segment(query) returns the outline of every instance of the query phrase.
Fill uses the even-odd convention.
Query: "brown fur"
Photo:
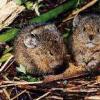
[[[88,70],[95,69],[98,67],[100,67],[100,16],[98,15],[91,15],[93,14],[86,16],[77,16],[74,20],[73,24],[75,28],[74,29],[73,35],[71,37],[71,45],[72,53],[76,62],[78,66],[85,66]]]
[[[36,27],[35,27],[32,25],[27,27],[23,30],[22,31],[18,37],[15,42],[15,58],[18,63],[24,65],[26,69],[29,73],[37,75],[37,74],[41,75],[46,74],[55,74],[59,68],[64,69],[65,66],[67,62],[66,55],[66,51],[64,43],[62,38],[60,32],[58,32],[55,26],[56,25],[50,24],[46,25],[44,25]],[[27,47],[24,42],[24,40],[28,37],[33,38],[34,38],[34,36],[37,41],[35,47],[30,44],[29,45],[33,46],[31,47]],[[31,35],[32,32],[33,36],[33,37]]]

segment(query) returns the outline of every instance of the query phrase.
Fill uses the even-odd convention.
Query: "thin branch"
[[[6,96],[8,100],[12,100],[10,98],[10,96],[6,89],[3,89],[3,91]]]
[[[16,97],[14,97],[9,100],[14,100],[15,99],[27,91],[25,90],[23,91],[15,96]]]
[[[6,66],[9,62],[14,56],[13,55],[9,57],[9,58],[5,63],[0,69],[0,73],[4,70]]]
[[[42,99],[51,93],[52,92],[48,92],[38,98],[34,100],[41,100]]]
[[[92,6],[99,0],[93,0],[87,4],[79,9],[78,10],[74,10],[68,17],[63,20],[63,22],[65,22],[69,20],[74,18],[74,16],[85,10],[91,6]]]
[[[3,88],[12,86],[19,85],[35,85],[43,83],[43,81],[33,82],[27,82],[15,81],[2,81],[2,84],[7,84],[5,85],[1,85],[0,88]]]
[[[1,83],[8,84],[25,84],[23,85],[28,84],[40,84],[44,82],[42,81],[32,82],[20,81],[4,81]]]
[[[49,99],[52,100],[63,100],[63,98],[58,96],[51,96],[46,98],[49,100]]]
[[[100,100],[100,95],[97,95],[93,96],[85,97],[85,100]]]

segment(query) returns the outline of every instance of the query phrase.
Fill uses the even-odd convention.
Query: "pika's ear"
[[[31,35],[27,35],[24,39],[24,45],[28,48],[34,48],[38,45],[38,41],[37,41],[36,37],[32,37]]]
[[[78,23],[79,24],[81,17],[82,16],[78,15],[74,17],[73,22],[73,27],[77,27]]]

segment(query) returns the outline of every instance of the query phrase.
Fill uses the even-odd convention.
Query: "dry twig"
[[[34,100],[41,100],[42,99],[51,93],[52,92],[48,92],[38,98]]]
[[[0,69],[0,73],[4,70],[7,65],[14,56],[13,56],[9,57],[9,58],[5,63]]]
[[[15,81],[1,81],[3,82],[1,83],[6,85],[1,85],[0,88],[9,87],[9,86],[22,85],[35,85],[43,83],[42,81],[34,82],[27,82]]]
[[[6,96],[8,100],[12,100],[10,98],[10,96],[6,89],[3,89],[3,91]]]
[[[9,100],[14,100],[15,99],[27,91],[25,90],[23,91],[15,96],[16,97],[14,97]]]
[[[100,100],[100,95],[94,95],[96,96],[91,96],[85,97],[85,100]]]
[[[63,20],[63,22],[65,22],[69,20],[74,18],[74,16],[85,10],[91,6],[92,6],[99,0],[91,0],[91,2],[90,2],[81,8],[73,11],[68,17]]]

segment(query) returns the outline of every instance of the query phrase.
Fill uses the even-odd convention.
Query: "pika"
[[[31,74],[38,75],[42,75],[57,74],[63,72],[66,68],[67,64],[68,65],[67,61],[66,50],[65,43],[64,45],[63,39],[60,32],[59,32],[54,24],[47,24],[43,25],[35,25],[37,26],[31,25],[22,30],[19,35],[15,41],[15,49],[14,53],[16,61],[20,64],[24,65],[26,69],[27,72]]]
[[[88,15],[84,15],[84,16],[79,15],[74,18],[73,24],[74,30],[73,28],[73,33],[70,39],[70,43],[71,43],[70,47],[72,51],[72,54],[76,63],[77,66],[83,66],[89,71],[96,69],[99,67],[100,67],[100,15],[92,14]]]

